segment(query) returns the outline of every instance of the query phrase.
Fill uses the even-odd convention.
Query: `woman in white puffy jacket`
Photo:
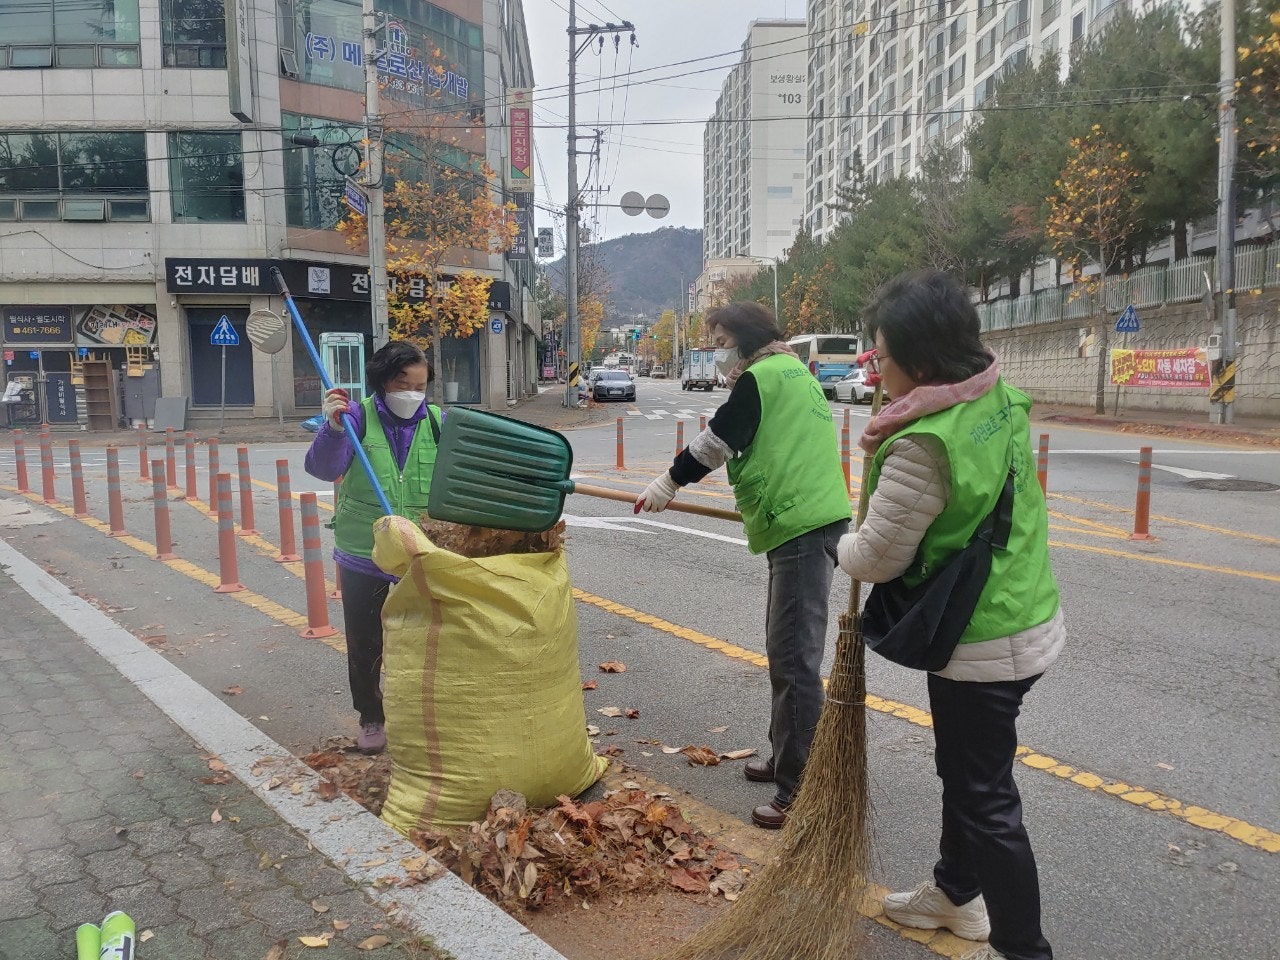
[[[1041,930],[1038,870],[1022,819],[1021,801],[1012,772],[1017,743],[1016,720],[1024,695],[1057,657],[1065,638],[1057,586],[1048,558],[1046,502],[1035,478],[1029,435],[1029,397],[1003,382],[994,356],[980,343],[978,317],[962,286],[937,270],[906,273],[882,286],[864,313],[864,326],[876,343],[875,364],[891,401],[869,425],[859,443],[873,459],[867,478],[871,494],[865,523],[840,541],[839,563],[850,576],[867,583],[923,579],[967,544],[980,523],[991,512],[1012,466],[1015,492],[1009,549],[995,552],[986,587],[948,665],[927,677],[938,774],[944,785],[940,855],[931,882],[885,897],[885,914],[903,925],[929,929],[945,927],[960,937],[990,941],[968,956],[972,960],[1049,960],[1053,953]]]

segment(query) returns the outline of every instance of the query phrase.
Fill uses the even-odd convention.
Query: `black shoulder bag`
[[[1011,466],[996,505],[977,530],[968,544],[930,577],[914,587],[906,585],[901,577],[873,586],[862,613],[861,625],[864,642],[877,654],[906,667],[928,671],[940,670],[946,665],[969,623],[990,573],[993,549],[1006,550],[1011,529],[1014,497],[1014,470]]]

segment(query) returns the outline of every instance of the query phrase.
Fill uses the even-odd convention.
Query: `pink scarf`
[[[726,377],[728,387],[732,389],[738,378],[743,372],[753,364],[769,356],[780,354],[786,354],[798,358],[796,352],[786,343],[778,339],[767,344],[747,357],[741,358]]]
[[[948,409],[960,403],[975,400],[994,388],[999,376],[998,361],[991,353],[991,363],[986,369],[965,381],[954,383],[920,385],[901,397],[892,399],[868,424],[859,441],[859,446],[868,453],[874,455],[885,440],[913,422],[927,415]]]

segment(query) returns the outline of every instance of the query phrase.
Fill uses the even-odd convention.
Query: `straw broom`
[[[661,960],[857,960],[860,950],[859,933],[871,859],[868,814],[870,801],[867,769],[864,648],[860,620],[860,582],[853,580],[847,609],[839,618],[840,629],[825,702],[813,740],[801,787],[769,860],[734,905]],[[868,502],[867,476],[872,458],[864,456],[857,523],[864,521]],[[871,416],[879,412],[882,390],[877,384]]]

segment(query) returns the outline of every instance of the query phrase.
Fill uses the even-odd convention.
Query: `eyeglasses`
[[[893,358],[889,355],[874,350],[864,363],[870,373],[877,375],[882,374],[881,361]]]

